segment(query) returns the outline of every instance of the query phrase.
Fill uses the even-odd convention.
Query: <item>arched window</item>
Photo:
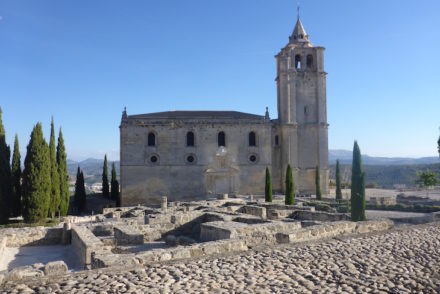
[[[307,55],[307,67],[310,68],[313,66],[313,56],[311,55]]]
[[[297,70],[301,69],[301,57],[298,53],[296,56],[295,54],[295,67]]]
[[[222,132],[219,132],[218,135],[218,144],[219,148],[221,146],[226,147],[226,143],[225,134],[222,130]]]
[[[279,137],[277,134],[275,137],[275,146],[278,146],[279,144]]]
[[[187,146],[194,146],[194,134],[191,130],[190,132],[187,132],[186,138],[186,142]]]
[[[249,134],[249,146],[256,146],[256,136],[255,132],[251,131]]]
[[[151,131],[148,135],[148,146],[156,146],[156,141],[155,134],[152,132]]]

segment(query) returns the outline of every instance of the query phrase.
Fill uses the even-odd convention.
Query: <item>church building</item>
[[[277,91],[278,119],[271,119],[267,109],[265,115],[252,114],[234,111],[172,111],[130,115],[124,109],[120,127],[120,165],[121,205],[159,204],[162,196],[167,196],[169,201],[184,201],[205,199],[214,195],[227,193],[231,195],[264,194],[266,167],[270,167],[274,192],[283,193],[287,164],[292,165],[296,194],[315,194],[315,176],[316,166],[320,168],[320,180],[323,193],[327,193],[329,173],[328,158],[328,130],[326,100],[326,73],[324,69],[324,48],[312,44],[299,18],[287,45],[276,55],[277,75],[276,79]]]

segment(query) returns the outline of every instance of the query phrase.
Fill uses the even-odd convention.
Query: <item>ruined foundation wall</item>
[[[62,243],[62,238],[63,228],[61,227],[50,228],[41,226],[39,227],[13,228],[0,229],[0,235],[6,237],[6,246],[9,247],[33,246],[52,245],[57,245]]]
[[[74,251],[76,255],[79,259],[81,263],[87,266],[91,264],[91,256],[93,252],[104,249],[104,246],[100,240],[87,228],[82,226],[72,225],[72,239],[71,243]]]

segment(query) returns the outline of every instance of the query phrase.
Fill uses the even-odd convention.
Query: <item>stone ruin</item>
[[[279,200],[269,203],[255,200],[251,197],[246,197],[229,199],[225,195],[223,199],[191,202],[176,202],[168,203],[164,197],[161,208],[144,206],[114,208],[105,208],[102,214],[83,217],[66,217],[57,227],[37,227],[0,229],[0,258],[8,248],[24,248],[30,246],[44,246],[44,250],[49,251],[56,246],[64,246],[70,255],[60,260],[52,260],[45,264],[40,262],[7,269],[0,272],[0,284],[5,281],[33,277],[64,274],[69,271],[115,267],[130,267],[167,261],[215,256],[248,250],[257,246],[304,242],[352,234],[358,234],[386,230],[394,226],[391,220],[379,220],[354,223],[349,220],[349,214],[318,212],[313,207],[303,206],[299,200],[295,206],[286,206]],[[75,261],[74,266],[67,267],[68,260]]]

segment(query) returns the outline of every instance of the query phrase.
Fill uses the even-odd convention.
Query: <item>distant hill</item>
[[[397,157],[374,157],[366,155],[362,155],[362,161],[364,165],[415,165],[432,164],[439,163],[439,158],[437,157],[407,158]],[[336,160],[339,159],[341,164],[352,164],[352,151],[346,150],[329,150],[329,164],[336,164]]]
[[[69,176],[72,182],[76,179],[76,174],[79,165],[84,174],[85,182],[87,185],[91,185],[94,183],[98,183],[102,182],[103,159],[98,159],[90,158],[79,162],[71,160],[67,160],[68,172]],[[109,181],[111,177],[111,173],[112,161],[108,161],[108,165]],[[118,177],[119,179],[119,161],[115,161],[116,169]]]
[[[415,187],[416,172],[420,171],[424,171],[429,168],[432,171],[436,172],[440,176],[440,163],[435,164],[419,164],[397,165],[364,165],[363,168],[366,175],[366,185],[374,183],[377,187],[386,188],[392,188],[396,185],[404,185],[407,187]],[[341,164],[341,178],[343,182],[349,183],[351,180],[351,164]],[[334,164],[330,166],[330,179],[334,181],[335,179],[335,166]]]

